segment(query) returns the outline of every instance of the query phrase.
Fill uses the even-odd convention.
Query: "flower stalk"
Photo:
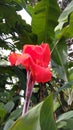
[[[27,112],[29,107],[31,95],[32,95],[32,90],[34,86],[34,81],[31,74],[31,71],[27,71],[27,78],[26,91],[25,98],[25,102],[23,107],[22,116]]]

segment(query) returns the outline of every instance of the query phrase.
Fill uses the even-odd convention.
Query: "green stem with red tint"
[[[32,94],[32,90],[34,86],[34,80],[32,78],[31,72],[29,71],[27,71],[27,78],[26,91],[25,98],[25,102],[23,107],[22,116],[24,116],[24,115],[28,110],[30,102],[30,99]]]

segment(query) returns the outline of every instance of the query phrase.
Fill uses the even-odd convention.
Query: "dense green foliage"
[[[7,129],[14,130],[27,130],[57,130],[55,129],[62,130],[73,130],[73,75],[73,61],[69,61],[68,58],[67,47],[66,40],[73,37],[73,0],[69,3],[66,8],[62,11],[61,10],[57,3],[57,0],[41,0],[37,1],[37,5],[34,0],[3,0],[1,1],[0,2],[0,130],[9,130]],[[30,109],[26,115],[22,118],[23,117],[20,117],[22,110],[22,106],[20,100],[21,96],[19,91],[24,90],[24,93],[23,98],[25,94],[26,84],[26,71],[21,66],[19,67],[11,67],[8,63],[8,57],[5,53],[9,51],[16,51],[21,50],[24,44],[39,44],[42,42],[48,42],[50,46],[51,50],[51,60],[52,70],[53,76],[51,81],[47,83],[43,84],[35,84],[31,100]],[[23,8],[31,15],[32,19],[31,25],[27,24],[25,20],[22,20],[21,16],[17,14],[17,11],[19,11],[23,9]],[[16,123],[13,125],[14,121]],[[4,49],[7,51],[3,51]],[[12,39],[10,40],[7,39]],[[16,119],[19,118],[18,120]]]

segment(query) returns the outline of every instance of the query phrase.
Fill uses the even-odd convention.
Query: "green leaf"
[[[73,13],[73,1],[70,2],[70,3],[61,14],[58,20],[59,23],[55,29],[56,34],[55,32],[56,36],[56,38],[60,40],[62,37],[68,38],[73,37],[73,32],[72,34],[73,30],[72,32],[73,24],[73,16],[70,15],[73,15],[72,11]],[[72,17],[72,18],[71,19],[71,17]]]
[[[23,108],[18,108],[12,112],[11,113],[9,117],[9,119],[15,120],[21,115],[22,109]]]
[[[55,57],[54,56],[52,61],[52,66],[56,73],[57,72],[58,76],[60,78],[66,81],[66,72],[65,69],[66,69],[63,65],[56,64],[54,61],[56,61],[56,62],[60,60],[55,60],[59,58],[56,58],[56,54]],[[53,60],[54,60],[54,61]]]
[[[59,102],[56,102],[55,100],[54,105],[54,111],[56,111],[59,107],[60,106]]]
[[[57,127],[58,129],[62,128],[64,128],[67,124],[67,122],[66,121],[62,121],[57,123]],[[63,130],[64,129],[62,129],[62,130]]]
[[[16,8],[18,11],[21,10],[21,9],[26,7],[26,3],[25,0],[13,0],[14,2],[15,5],[16,3]]]
[[[65,89],[72,87],[73,83],[73,80],[71,80],[71,81],[65,84],[61,87],[59,88],[57,92],[54,93],[55,96],[60,92]]]
[[[73,111],[69,111],[59,116],[57,122],[57,127],[60,128],[61,128],[65,130],[73,130]]]
[[[13,120],[9,119],[5,124],[4,129],[2,130],[8,130],[8,128],[15,122]]]
[[[72,31],[73,25],[73,21],[69,21],[69,23],[64,27],[60,30],[57,30],[55,34],[56,34],[56,39],[60,40],[63,36],[64,39],[71,38],[73,37],[73,29]],[[73,12],[70,16],[70,20],[73,19]],[[71,17],[72,17],[72,18],[71,19]]]
[[[5,106],[6,112],[9,113],[10,113],[14,106],[14,102],[12,101],[11,101],[7,102],[7,104]]]
[[[0,103],[0,124],[2,122],[6,114],[6,109],[5,111],[4,104],[2,103]]]
[[[61,39],[61,40],[56,42],[55,40],[53,43],[54,49],[52,49],[52,54],[51,52],[52,58],[56,64],[61,65],[63,68],[66,63],[67,65],[67,47],[65,41],[65,39]]]
[[[36,129],[40,130],[39,126],[40,127],[39,119],[39,115],[40,111],[39,113],[40,107],[43,105],[41,104],[37,106],[31,110],[26,114],[25,115],[24,117],[18,119],[15,123],[9,130],[18,130],[16,129],[21,130],[21,129],[24,130],[35,130],[33,129],[38,130]]]
[[[51,41],[54,35],[54,29],[57,24],[57,20],[60,12],[59,8],[57,4],[57,1],[55,0],[40,0],[42,1],[38,2],[34,8],[34,11],[32,17],[32,30],[34,33],[35,34],[38,36],[38,41],[39,43],[43,42],[47,42],[48,41],[49,43],[50,39]]]
[[[70,3],[64,10],[61,14],[58,20],[59,24],[57,26],[55,30],[61,30],[64,24],[64,23],[68,22],[68,17],[71,13],[72,11],[73,13],[73,1],[70,2]]]
[[[73,80],[73,68],[72,68],[68,70],[68,77],[69,81]]]
[[[5,18],[7,24],[8,22],[9,26],[8,24],[9,28],[8,29],[12,26],[13,28],[16,22],[17,20],[18,22],[18,16],[15,10],[15,7],[13,6],[8,5],[10,4],[2,3],[0,6],[0,15]]]
[[[65,42],[65,39],[64,38],[59,41],[55,41],[54,39],[53,44],[53,48],[51,52],[51,56],[53,60],[52,65],[55,70],[56,70],[60,77],[61,78],[66,81],[67,81],[67,63],[68,65],[67,61],[68,63],[67,58],[67,46]]]
[[[9,130],[47,130],[45,129],[50,130],[56,130],[56,126],[53,118],[53,99],[52,95],[48,97],[47,97],[44,102],[41,103],[27,112],[25,115],[25,116],[22,117],[17,120],[12,126]]]
[[[46,99],[42,106],[40,114],[40,120],[41,130],[56,130],[56,125],[54,124],[53,113],[53,98],[51,95],[50,97]],[[51,126],[51,124],[52,124],[52,125]]]
[[[59,116],[57,122],[59,122],[63,120],[67,120],[71,118],[73,118],[73,111],[69,111]]]
[[[17,67],[14,67],[14,70],[20,81],[20,85],[21,89],[25,90],[26,88],[26,70],[25,69],[21,69]]]
[[[66,121],[66,126],[64,126],[64,129],[67,130],[73,130],[73,118],[70,119]]]
[[[8,74],[14,76],[12,75],[16,75],[15,74],[13,69],[15,68],[8,65],[0,65],[0,73],[5,74],[3,75]]]
[[[70,3],[61,14],[58,20],[60,22],[66,21],[64,22],[66,22],[70,13],[73,12],[73,0],[70,2]]]

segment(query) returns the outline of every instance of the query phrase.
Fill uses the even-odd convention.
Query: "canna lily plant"
[[[51,73],[49,65],[50,61],[50,49],[48,44],[47,43],[43,43],[40,45],[25,45],[24,44],[23,49],[21,54],[14,53],[16,52],[11,52],[11,53],[8,58],[8,59],[11,64],[11,66],[14,66],[21,65],[26,69],[27,73],[27,80],[26,87],[25,102],[23,107],[22,116],[28,111],[29,103],[30,103],[30,99],[32,94],[32,90],[34,86],[35,82],[41,83],[41,82],[43,83],[51,80],[52,76],[52,71]]]

